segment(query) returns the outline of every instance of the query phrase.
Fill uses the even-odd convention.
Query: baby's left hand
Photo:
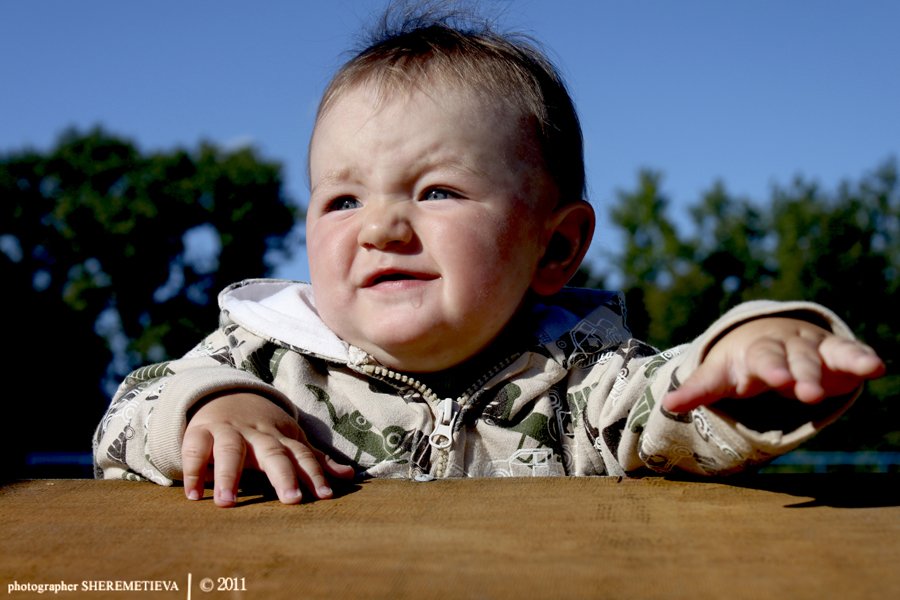
[[[836,336],[827,330],[802,320],[778,317],[768,317],[749,321],[735,328],[724,336],[711,348],[699,367],[678,389],[667,394],[662,401],[665,408],[673,412],[685,412],[701,405],[707,405],[724,398],[745,398],[773,390],[787,397],[814,404],[828,397],[851,393],[866,380],[879,377],[885,372],[885,365],[872,348],[860,342]]]

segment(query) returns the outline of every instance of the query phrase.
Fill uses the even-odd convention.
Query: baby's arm
[[[325,475],[345,479],[352,478],[355,472],[351,466],[341,465],[311,446],[295,420],[276,404],[264,397],[253,393],[233,393],[216,397],[201,405],[191,416],[186,429],[182,446],[183,477],[185,493],[190,500],[202,498],[209,463],[213,462],[214,501],[220,507],[234,506],[241,474],[244,469],[256,469],[265,472],[280,501],[286,504],[300,503],[302,496],[298,481],[319,499],[331,498],[333,494]]]
[[[663,406],[673,412],[684,412],[699,406],[711,404],[723,398],[746,398],[771,390],[811,405],[829,397],[851,393],[866,380],[880,377],[885,372],[885,365],[871,348],[857,341],[836,335],[816,325],[799,319],[783,317],[764,317],[745,322],[728,332],[711,347],[699,366],[679,387],[664,397]]]

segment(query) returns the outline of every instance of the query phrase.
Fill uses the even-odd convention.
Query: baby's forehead
[[[424,104],[438,107],[439,114],[444,108],[450,119],[459,118],[460,113],[477,117],[482,121],[487,121],[491,131],[510,140],[520,153],[525,152],[535,159],[535,153],[541,155],[538,161],[543,162],[544,150],[536,118],[517,103],[491,94],[483,87],[470,82],[464,84],[461,80],[430,77],[406,82],[395,80],[368,79],[342,88],[339,92],[332,95],[328,104],[319,113],[313,133],[314,139],[319,131],[319,124],[325,119],[340,121],[346,117],[346,110],[358,110],[361,103],[374,114],[387,114],[400,123],[405,121],[411,111]]]
[[[427,139],[429,132],[446,131],[454,141],[464,140],[474,145],[489,145],[514,152],[519,159],[542,162],[540,137],[535,121],[513,103],[492,97],[476,86],[462,87],[451,81],[422,81],[410,86],[386,86],[383,82],[369,81],[345,87],[339,95],[332,96],[330,104],[319,115],[313,135],[314,139],[325,140],[336,125],[343,132],[355,122],[364,125],[372,119],[382,123],[387,121],[397,123],[397,131],[409,131],[404,125],[415,115],[421,115],[420,108],[431,116],[424,125],[411,133],[422,132]],[[473,135],[462,133],[467,131],[477,133]]]
[[[456,76],[445,76],[435,73],[414,78],[410,77],[387,77],[375,75],[334,90],[321,109],[317,121],[344,98],[353,95],[362,94],[372,99],[374,108],[381,108],[389,104],[432,101],[439,104],[445,99],[451,99],[459,105],[468,105],[472,111],[489,112],[499,119],[506,121],[527,121],[530,111],[519,102],[507,95],[501,96],[480,81]]]

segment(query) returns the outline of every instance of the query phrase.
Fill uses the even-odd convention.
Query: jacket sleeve
[[[725,475],[762,464],[799,446],[846,411],[859,393],[829,399],[817,405],[807,405],[771,393],[743,400],[723,400],[680,415],[666,411],[660,401],[667,392],[678,387],[698,366],[714,342],[734,327],[749,320],[769,316],[789,316],[814,322],[841,336],[852,338],[852,332],[834,313],[816,303],[755,301],[740,305],[725,314],[693,342],[661,353],[648,352],[648,346],[632,341],[620,353],[620,367],[614,379],[593,389],[585,419],[595,423],[594,444],[609,469],[611,464],[623,469],[621,474],[636,472],[646,467],[664,473],[675,470],[702,475]]]
[[[264,341],[234,327],[226,325],[210,335],[182,358],[140,368],[128,375],[120,385],[95,432],[93,444],[94,473],[97,478],[147,479],[163,485],[171,485],[182,477],[181,462],[181,447],[189,410],[203,400],[223,392],[252,391],[270,398],[296,417],[296,409],[290,401],[270,384],[271,378],[266,372],[266,364],[260,360],[260,348],[265,346]]]

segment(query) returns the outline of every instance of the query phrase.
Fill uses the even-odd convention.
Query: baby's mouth
[[[397,271],[391,270],[377,273],[368,279],[363,287],[372,287],[393,282],[412,281],[429,281],[437,278],[437,276],[431,274],[402,271]]]
[[[396,281],[418,279],[410,274],[404,273],[394,273],[376,277],[373,284],[377,285],[377,284],[389,281]]]

